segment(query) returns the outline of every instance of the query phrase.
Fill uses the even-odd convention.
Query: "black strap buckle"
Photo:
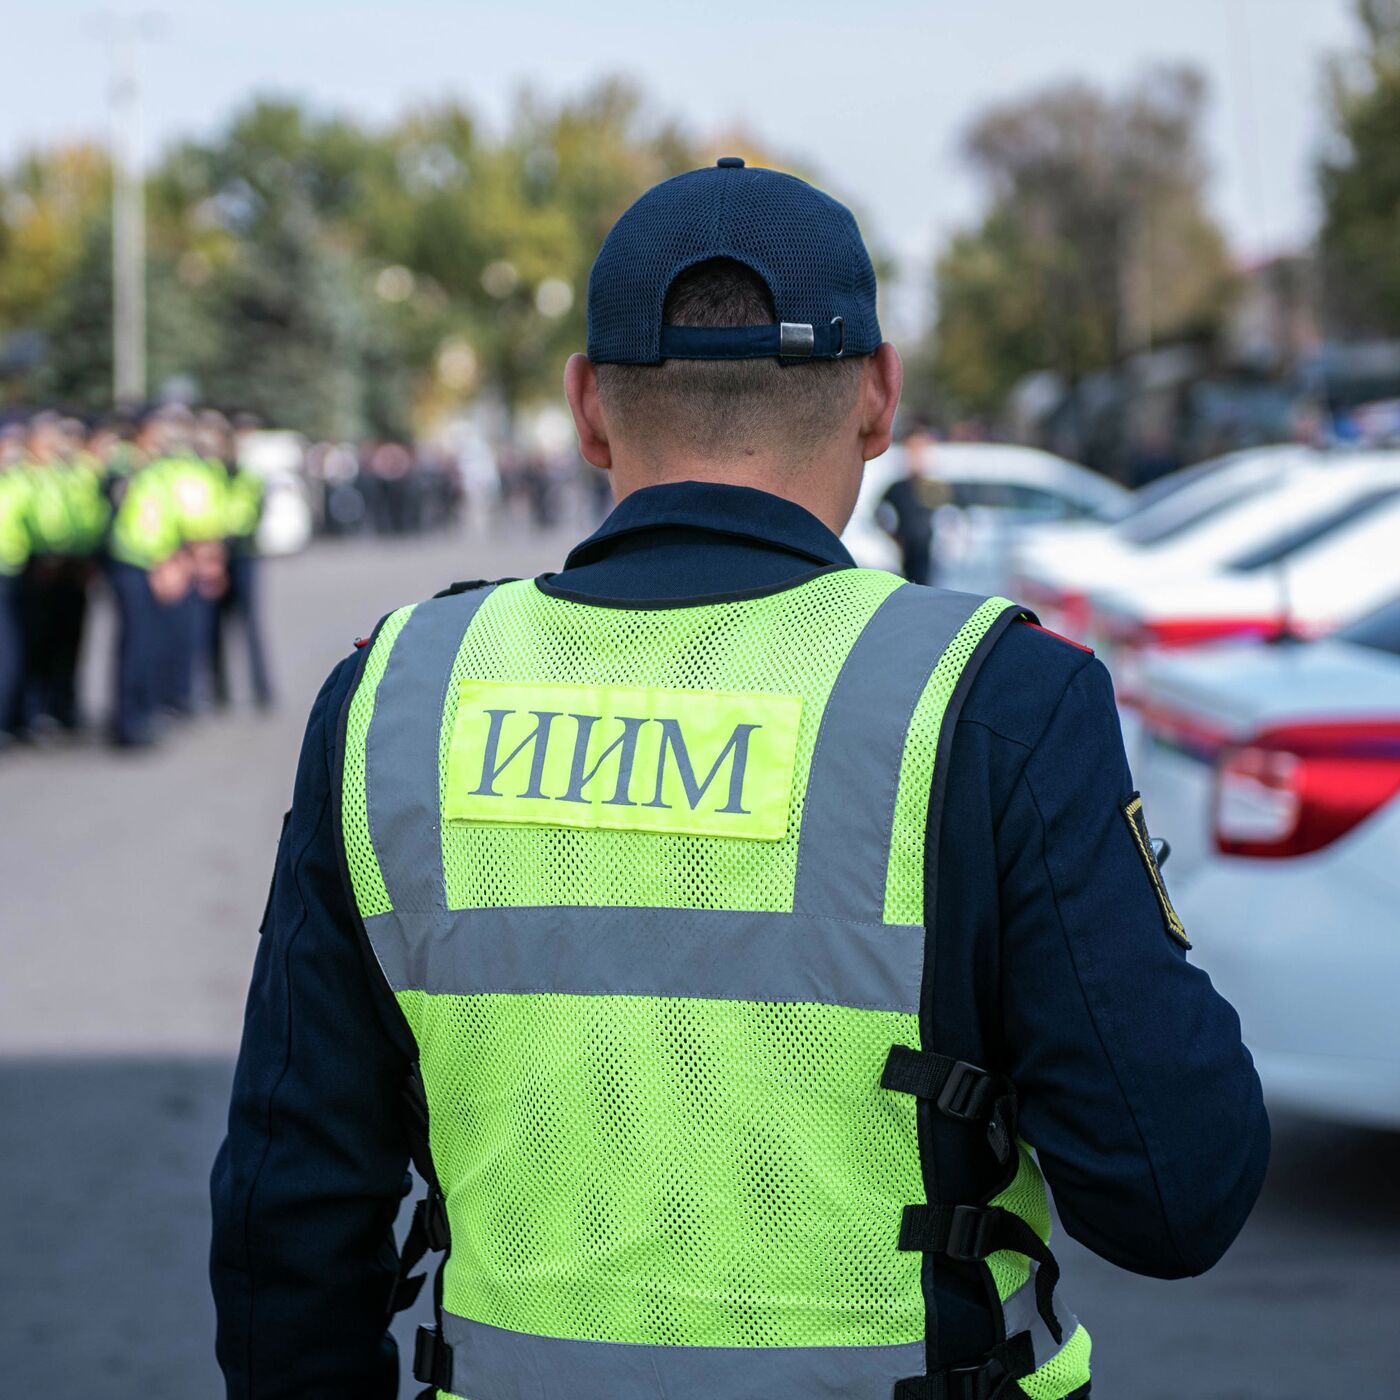
[[[946,1243],[942,1251],[949,1258],[965,1262],[978,1262],[985,1259],[993,1250],[991,1237],[997,1210],[964,1205],[951,1207]]]
[[[420,1326],[416,1331],[413,1371],[414,1379],[444,1391],[450,1390],[452,1386],[452,1350],[436,1327]]]
[[[881,1079],[882,1087],[932,1101],[943,1115],[956,1121],[971,1122],[985,1117],[999,1090],[1005,1090],[1005,1080],[968,1062],[898,1044],[890,1049]]]
[[[1001,1344],[976,1363],[946,1367],[928,1375],[903,1379],[896,1384],[893,1400],[1000,1400],[1021,1394],[1014,1382],[1030,1374],[1035,1368],[1033,1348],[1029,1333],[1023,1331]]]
[[[1005,1369],[997,1362],[989,1362],[984,1364],[972,1366],[958,1366],[947,1368],[949,1400],[992,1400],[1008,1377]]]
[[[900,1250],[938,1253],[962,1262],[980,1262],[997,1249],[994,1233],[1006,1213],[1001,1208],[964,1205],[945,1207],[915,1204],[904,1207],[899,1243]]]
[[[993,1078],[988,1073],[966,1062],[957,1061],[952,1066],[945,1082],[936,1099],[937,1108],[946,1117],[960,1121],[974,1121],[982,1116],[991,1096]]]
[[[1008,1249],[1036,1262],[1035,1289],[1038,1312],[1057,1343],[1063,1342],[1063,1331],[1053,1308],[1053,1295],[1059,1279],[1059,1266],[1048,1246],[1025,1219],[1001,1207],[961,1205],[948,1207],[913,1204],[904,1207],[898,1249],[939,1254],[960,1262],[981,1262],[991,1254]]]

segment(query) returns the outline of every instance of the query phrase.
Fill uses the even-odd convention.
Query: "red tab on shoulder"
[[[1091,655],[1095,654],[1091,647],[1052,631],[1027,618],[1023,617],[1018,620],[1023,624]]]
[[[354,643],[355,649],[362,649],[369,644],[370,639],[367,637],[360,637],[355,639]]]

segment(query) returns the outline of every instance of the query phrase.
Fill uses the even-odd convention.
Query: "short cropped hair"
[[[641,447],[650,441],[686,449],[702,459],[736,458],[754,450],[776,451],[796,462],[808,458],[851,412],[859,386],[863,356],[782,363],[775,358],[724,360],[668,360],[659,365],[598,364],[598,391],[604,412],[617,431]],[[776,319],[772,296],[764,280],[748,266],[730,259],[712,259],[682,271],[669,289],[663,312],[664,323],[692,327],[728,327],[772,324]]]

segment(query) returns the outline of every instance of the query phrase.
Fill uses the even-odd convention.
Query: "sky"
[[[902,275],[896,317],[920,320],[933,253],[952,231],[976,218],[984,193],[959,153],[961,136],[981,108],[1074,76],[1120,87],[1154,60],[1188,60],[1205,70],[1213,96],[1205,133],[1211,165],[1210,201],[1240,256],[1252,258],[1304,242],[1316,223],[1310,172],[1327,130],[1322,75],[1327,58],[1356,44],[1351,0],[986,0],[847,0],[702,0],[499,0],[489,4],[425,0],[370,4],[355,0],[131,0],[106,11],[160,15],[144,55],[145,142],[153,153],[179,137],[209,132],[255,92],[298,96],[318,106],[375,121],[450,95],[500,124],[524,84],[549,95],[575,92],[607,74],[625,74],[644,86],[658,114],[677,117],[703,139],[740,126],[822,176],[827,187],[859,209],[869,239],[894,257]],[[33,145],[106,134],[110,62],[100,0],[3,0],[6,65],[0,100],[0,162]]]

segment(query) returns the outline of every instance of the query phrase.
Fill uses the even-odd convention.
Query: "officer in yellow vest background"
[[[24,623],[21,606],[23,579],[32,551],[30,524],[31,488],[27,474],[22,470],[22,434],[17,428],[0,430],[0,747],[6,746],[24,733],[23,700],[25,665]]]
[[[22,468],[29,482],[30,555],[21,588],[21,613],[24,631],[25,680],[19,731],[42,719],[70,732],[81,727],[77,688],[77,672],[87,613],[89,588],[105,538],[109,512],[100,467],[84,450],[85,432],[81,423],[44,412],[29,423]]]
[[[263,710],[272,704],[272,689],[261,618],[258,534],[264,512],[266,489],[264,476],[239,459],[239,445],[254,431],[252,420],[245,420],[236,435],[222,414],[206,410],[199,418],[199,443],[202,456],[221,470],[225,537],[224,561],[225,587],[218,598],[211,638],[210,668],[214,700],[221,706],[229,702],[228,663],[229,636],[235,623],[242,628],[249,661],[249,672],[254,701]]]
[[[1049,1195],[1067,1232],[1122,1268],[1173,1279],[1211,1268],[1243,1226],[1264,1178],[1270,1133],[1235,1013],[1190,961],[1129,775],[1107,673],[1087,649],[1042,631],[1012,600],[953,594],[856,567],[840,542],[868,461],[888,448],[901,387],[901,359],[878,328],[874,271],[850,211],[800,180],[727,158],[654,187],[619,218],[589,281],[587,354],[570,358],[564,381],[583,456],[611,475],[617,508],[553,575],[461,585],[392,612],[330,676],[313,707],[268,900],[225,1138],[212,1178],[217,1349],[230,1397],[395,1396],[400,1366],[387,1324],[422,1291],[424,1254],[441,1254],[411,1368],[429,1395],[500,1400],[1079,1400],[1091,1394],[1091,1342],[1052,1251]],[[428,1187],[397,1250],[391,1236],[411,1159]]]
[[[173,656],[177,651],[176,610],[190,587],[189,570],[183,558],[179,511],[165,473],[159,467],[166,444],[161,423],[151,419],[143,427],[113,486],[113,517],[108,546],[108,577],[118,612],[111,739],[120,748],[144,748],[154,741],[157,712],[166,695]]]

